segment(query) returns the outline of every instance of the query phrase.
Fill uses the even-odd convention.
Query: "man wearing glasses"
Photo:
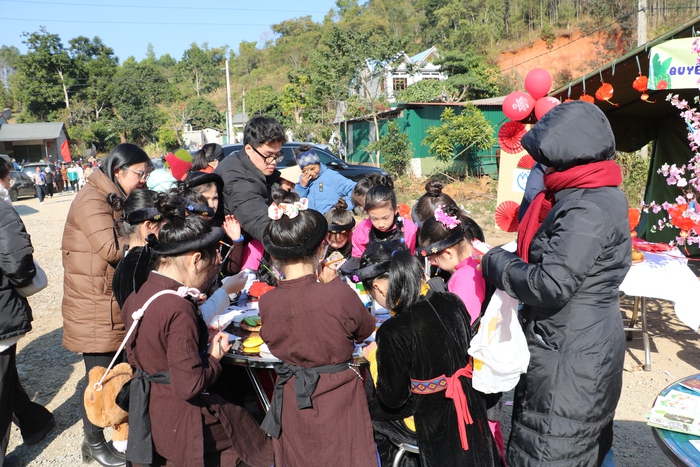
[[[261,242],[265,230],[270,221],[266,211],[272,202],[271,192],[280,186],[280,173],[276,168],[278,163],[283,159],[282,146],[286,139],[283,126],[275,119],[270,117],[258,116],[249,121],[244,130],[243,148],[238,152],[223,159],[214,171],[221,176],[224,182],[223,199],[225,213],[234,215],[245,232]]]

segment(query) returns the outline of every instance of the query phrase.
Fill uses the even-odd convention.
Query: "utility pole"
[[[244,86],[242,96],[242,117],[244,128],[247,123],[246,102],[246,90]]]
[[[229,61],[227,58],[225,61],[226,84],[227,94],[227,112],[226,116],[227,136],[227,144],[231,144],[234,139],[232,133],[232,115],[231,92],[230,86],[229,65]]]
[[[638,0],[638,26],[637,45],[638,47],[644,45],[647,41],[647,4],[646,0]]]
[[[647,5],[646,0],[638,0],[638,23],[637,46],[639,47],[647,43]],[[649,147],[650,146],[646,145],[640,149],[640,157],[647,161],[649,154]]]

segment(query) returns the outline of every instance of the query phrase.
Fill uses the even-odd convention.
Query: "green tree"
[[[409,163],[413,155],[411,144],[407,134],[401,131],[397,122],[393,120],[388,122],[386,135],[383,136],[378,140],[366,146],[367,152],[374,152],[383,154],[384,160],[383,168],[393,174],[400,176],[404,174]]]
[[[430,151],[439,161],[448,162],[463,155],[466,163],[468,150],[487,150],[494,146],[497,142],[493,135],[493,128],[480,110],[472,104],[465,104],[460,114],[455,115],[453,108],[446,108],[441,115],[441,124],[437,126],[430,126],[426,131],[426,136],[421,144],[429,147]]]
[[[256,115],[265,115],[274,117],[281,120],[283,115],[280,105],[280,96],[271,85],[264,85],[247,91],[246,100],[246,112],[249,117]]]
[[[167,102],[171,94],[170,86],[166,79],[160,74],[153,64],[145,63],[137,63],[132,60],[127,60],[119,70],[114,79],[111,98],[114,105],[114,111],[117,118],[114,125],[120,135],[123,142],[130,141],[152,141],[155,136],[155,132],[163,120],[162,116],[158,111],[158,105]]]
[[[19,116],[21,121],[41,121],[56,118],[57,112],[62,106],[70,110],[70,101],[68,91],[74,81],[69,75],[72,65],[71,59],[64,47],[59,36],[48,32],[44,26],[38,32],[22,34],[26,39],[22,42],[28,46],[28,53],[21,57],[13,84],[13,95],[22,105],[23,114]]]
[[[455,102],[460,100],[460,93],[454,90],[450,84],[443,81],[430,79],[419,81],[408,86],[407,88],[396,93],[395,98],[396,102],[416,103],[419,102]]]
[[[436,62],[448,76],[447,85],[462,91],[464,99],[471,100],[496,96],[500,93],[499,81],[500,77],[500,70],[495,65],[490,65],[484,57],[473,51],[453,51],[441,52],[441,56]]]
[[[3,45],[0,49],[0,107],[12,107],[12,94],[10,90],[10,78],[15,72],[21,59],[20,52],[16,47]]]
[[[118,60],[114,55],[114,50],[106,46],[98,36],[92,39],[82,36],[69,40],[70,47],[69,51],[73,62],[76,78],[80,81],[80,86],[74,95],[77,99],[81,100],[91,109],[92,117],[91,121],[99,121],[102,113],[111,109],[111,88],[112,80],[117,71],[118,65]]]
[[[206,42],[200,47],[194,42],[187,51],[185,51],[181,60],[178,65],[181,73],[186,76],[191,88],[193,89],[197,97],[209,93],[215,89],[224,85],[225,76],[221,69],[223,67],[227,52],[226,47],[214,48],[210,48]]]
[[[191,116],[187,122],[195,129],[213,128],[223,130],[225,125],[225,116],[220,112],[212,101],[202,97],[193,97],[186,102],[186,104],[191,110]]]

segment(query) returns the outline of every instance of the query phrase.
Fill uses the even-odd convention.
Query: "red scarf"
[[[529,262],[529,251],[532,240],[554,203],[554,194],[561,190],[571,188],[597,188],[609,186],[619,186],[622,182],[621,168],[613,160],[607,160],[578,166],[559,172],[545,173],[543,177],[545,189],[537,194],[529,206],[523,219],[520,223],[518,230],[517,253],[524,261]]]

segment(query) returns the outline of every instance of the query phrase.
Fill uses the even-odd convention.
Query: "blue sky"
[[[228,46],[237,52],[240,41],[256,41],[260,44],[273,37],[270,26],[287,19],[310,15],[315,22],[321,22],[325,15],[335,4],[335,0],[257,0],[251,1],[231,0],[227,1],[207,0],[144,0],[140,2],[132,0],[65,0],[0,0],[0,45],[15,46],[24,54],[27,50],[23,42],[22,32],[37,32],[42,25],[51,33],[58,34],[66,48],[70,39],[81,35],[89,37],[99,36],[106,45],[113,48],[121,62],[132,55],[138,60],[145,58],[148,42],[152,43],[157,57],[167,53],[179,60],[193,42],[199,44],[208,43],[210,47]]]

